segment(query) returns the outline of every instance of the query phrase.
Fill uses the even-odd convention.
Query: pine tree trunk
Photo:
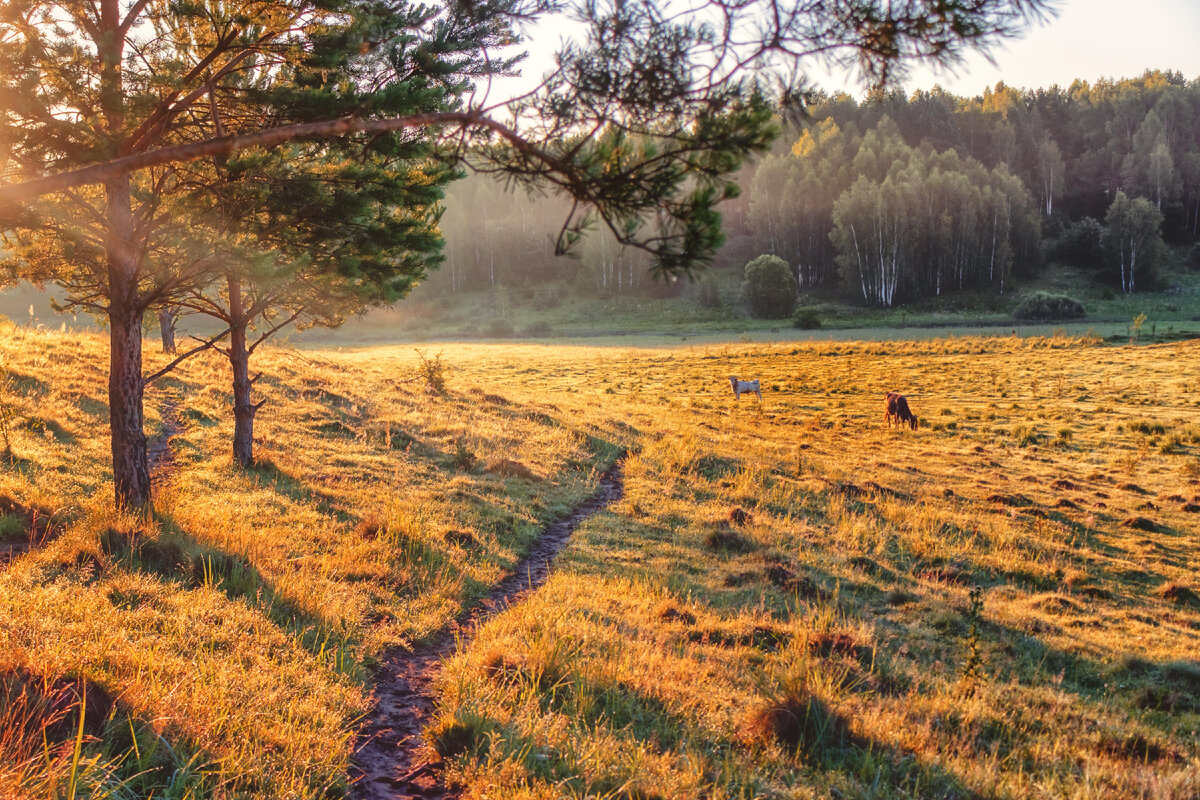
[[[177,318],[177,311],[168,307],[163,307],[158,312],[158,318],[160,326],[160,332],[162,344],[162,352],[172,354],[176,353],[175,330],[175,322]]]
[[[111,443],[116,506],[127,509],[144,508],[150,504],[149,466],[143,423],[142,338],[141,321],[143,309],[138,294],[139,261],[134,244],[134,229],[129,177],[125,176],[106,182],[106,261],[109,295],[108,315],[110,335],[109,403]],[[100,34],[97,38],[101,63],[100,76],[101,111],[109,134],[117,138],[124,125],[124,110],[120,101],[122,89],[121,63],[124,40],[120,33],[120,6],[118,0],[102,0],[99,4]]]
[[[137,299],[137,264],[130,245],[132,218],[128,177],[106,185],[108,217],[111,228],[107,257],[111,295],[108,311],[110,338],[109,398],[111,441],[116,504],[123,508],[141,508],[149,505],[151,491],[144,425],[142,367],[142,310]]]
[[[244,318],[240,282],[236,277],[228,276],[231,319],[231,336],[228,354],[232,369],[235,424],[233,438],[233,458],[237,465],[245,468],[253,465],[253,422],[257,410],[251,400],[252,386],[248,369],[249,354],[246,342],[248,320]]]

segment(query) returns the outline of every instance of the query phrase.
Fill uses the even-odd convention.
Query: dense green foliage
[[[794,304],[796,292],[795,282],[788,266],[783,260],[775,256],[763,255],[746,264],[744,281],[742,287],[743,295],[753,312],[758,316],[766,318],[782,318],[790,313]]]
[[[1124,192],[1119,190],[1105,218],[1105,241],[1109,252],[1115,259],[1119,272],[1122,291],[1133,292],[1138,285],[1143,285],[1152,280],[1154,266],[1162,246],[1161,230],[1162,214],[1145,198],[1129,199]]]
[[[1113,227],[1126,213],[1108,218],[1118,192],[1124,192],[1145,227],[1154,221],[1137,197],[1161,214],[1161,235],[1168,244],[1185,244],[1200,236],[1200,83],[1172,73],[1149,72],[1138,78],[1027,90],[1000,85],[972,99],[941,92],[876,92],[860,102],[844,94],[815,94],[800,128],[788,128],[771,153],[741,171],[742,195],[724,206],[726,244],[713,261],[714,267],[738,269],[763,252],[784,259],[802,291],[832,292],[849,301],[886,307],[963,290],[1008,295],[1015,281],[1035,280],[1052,261],[1080,268],[1113,291],[1140,292],[1155,288],[1158,248],[1148,227],[1131,270],[1128,237]],[[433,276],[431,289],[459,291],[486,286],[538,286],[563,272],[546,242],[558,213],[551,201],[471,187],[470,180],[452,193],[444,221],[448,244],[446,274]],[[584,261],[575,273],[579,294],[601,296],[682,291],[645,280],[646,270],[618,252]]]
[[[1020,302],[1014,311],[1014,316],[1023,320],[1046,321],[1073,319],[1083,317],[1086,312],[1083,306],[1074,299],[1061,295],[1053,295],[1041,292],[1037,292],[1027,297]]]

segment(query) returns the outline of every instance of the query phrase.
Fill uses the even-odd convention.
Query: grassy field
[[[1096,281],[1094,273],[1058,266],[1047,268],[1036,280],[1017,285],[1003,295],[961,291],[913,302],[891,309],[876,309],[854,304],[836,290],[801,291],[796,307],[810,310],[821,324],[816,330],[794,328],[791,318],[773,320],[752,318],[741,299],[742,270],[735,268],[710,271],[700,278],[718,286],[718,300],[702,304],[700,286],[685,281],[678,296],[653,297],[649,290],[598,299],[591,287],[563,282],[436,295],[421,287],[394,310],[376,311],[335,331],[313,329],[293,339],[317,346],[394,343],[400,341],[507,339],[537,340],[604,339],[638,345],[650,336],[667,343],[726,341],[743,337],[748,341],[835,339],[904,339],[968,335],[1006,334],[1016,327],[1023,335],[1047,335],[1057,328],[1079,335],[1090,330],[1103,337],[1127,338],[1131,321],[1141,313],[1148,317],[1141,332],[1142,342],[1200,335],[1200,274],[1179,266],[1163,268],[1156,290],[1127,295]],[[1033,292],[1066,294],[1084,305],[1086,318],[1073,322],[1031,323],[1015,319],[1012,312],[1024,297]]]
[[[382,649],[426,638],[500,577],[544,525],[594,489],[598,474],[625,448],[625,499],[583,524],[542,590],[494,619],[446,668],[429,743],[468,798],[1114,797],[1195,798],[1200,792],[1200,588],[1193,569],[1200,551],[1200,350],[1190,343],[1115,348],[1087,338],[960,338],[870,343],[729,344],[658,348],[451,344],[428,351],[445,365],[447,394],[427,392],[412,347],[264,351],[257,470],[241,474],[230,466],[227,367],[216,357],[197,358],[148,396],[152,435],[175,418],[183,425],[148,521],[114,514],[105,457],[104,344],[98,337],[13,331],[0,336],[5,381],[0,413],[12,452],[0,471],[4,537],[43,543],[0,573],[0,788],[15,796],[143,797],[340,797],[356,721],[368,708],[368,669]],[[904,390],[922,424],[917,432],[883,425],[882,394]],[[733,402],[725,375],[761,379],[765,402]]]
[[[444,681],[442,718],[431,734],[474,797],[1195,797],[1200,791],[1200,600],[1195,575],[1200,483],[1200,387],[1196,347],[1108,348],[1066,339],[1031,341],[961,339],[883,345],[737,346],[631,353],[536,351],[505,368],[501,348],[471,376],[502,376],[506,386],[548,385],[590,415],[618,407],[639,433],[640,451],[626,462],[626,501],[584,526],[558,563],[558,571],[533,601],[497,619],[451,666]],[[882,393],[892,387],[906,390],[924,426],[918,432],[889,430],[882,424]],[[726,372],[762,379],[766,401],[734,405],[720,379]]]

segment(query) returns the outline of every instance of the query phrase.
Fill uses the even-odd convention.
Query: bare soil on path
[[[172,444],[173,440],[185,431],[179,416],[179,410],[184,398],[173,395],[164,395],[160,409],[163,428],[163,434],[147,442],[147,454],[151,476],[151,484],[154,489],[158,489],[173,478],[178,469]]]
[[[547,526],[527,556],[484,599],[468,609],[438,633],[410,651],[397,649],[383,654],[374,687],[375,709],[361,730],[354,760],[355,785],[351,796],[360,800],[447,800],[458,797],[458,792],[444,784],[438,762],[429,761],[421,746],[421,735],[434,709],[433,685],[445,659],[470,640],[477,627],[499,612],[516,603],[545,583],[550,573],[551,562],[580,524],[623,496],[623,485],[619,462],[602,476],[600,487],[592,497],[575,507],[569,515]]]

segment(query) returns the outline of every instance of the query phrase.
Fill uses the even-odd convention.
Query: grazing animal
[[[753,392],[761,403],[762,398],[760,384],[759,380],[747,381],[740,380],[735,376],[729,376],[729,380],[736,400],[740,399],[741,393],[749,393]]]
[[[886,413],[885,418],[889,426],[894,422],[898,424],[908,424],[912,430],[916,430],[918,426],[918,418],[911,412],[906,397],[896,392],[888,392],[885,398]]]

